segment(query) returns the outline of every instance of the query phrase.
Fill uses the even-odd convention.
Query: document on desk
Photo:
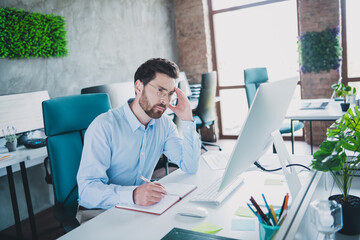
[[[167,191],[167,195],[158,203],[151,206],[142,206],[135,204],[119,204],[115,206],[116,208],[130,210],[147,213],[158,215],[162,214],[171,207],[189,194],[197,188],[197,186],[188,184],[172,183],[165,183],[161,185],[163,185]]]
[[[203,153],[201,156],[209,166],[211,169],[216,170],[221,169],[225,169],[230,158],[231,153],[230,152],[216,151],[210,151]]]

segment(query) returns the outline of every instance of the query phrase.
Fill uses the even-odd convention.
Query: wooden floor
[[[65,232],[61,225],[57,222],[53,216],[53,207],[39,213],[35,215],[35,219],[37,231],[38,239],[41,240],[49,240],[56,239],[65,234]],[[11,227],[4,230],[0,232],[0,240],[13,240],[17,239],[15,225]],[[32,234],[30,228],[30,224],[27,218],[22,223],[23,239],[32,239]]]
[[[55,219],[53,216],[53,207],[46,210],[35,215],[35,219],[36,223],[38,238],[40,240],[49,240],[56,239],[65,234],[65,232],[59,223]],[[13,240],[17,239],[15,225],[11,227],[0,232],[0,240]],[[310,146],[304,142],[300,142],[296,141],[295,144],[295,155],[306,155],[310,154]],[[218,144],[222,147],[223,151],[232,151],[236,141],[234,140],[218,140],[217,144]],[[29,222],[27,218],[27,220],[22,221],[23,239],[32,239]],[[165,175],[165,168],[160,168],[154,172],[153,178],[159,179]],[[285,141],[285,144],[289,152],[291,152],[291,145],[290,141]],[[177,169],[174,167],[170,167],[169,173]],[[217,150],[217,148],[209,147],[208,150]],[[314,147],[314,151],[318,150]]]

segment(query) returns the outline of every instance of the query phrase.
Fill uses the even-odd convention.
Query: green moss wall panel
[[[68,51],[67,46],[65,26],[65,21],[64,17],[58,16],[51,14],[31,13],[23,10],[19,10],[12,8],[0,8],[0,58],[19,58],[42,57],[62,57],[67,56]]]

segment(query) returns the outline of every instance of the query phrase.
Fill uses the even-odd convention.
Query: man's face
[[[139,103],[141,107],[148,116],[152,118],[156,119],[160,118],[167,108],[170,102],[172,96],[175,91],[175,79],[170,77],[165,74],[160,73],[156,73],[155,78],[147,84],[144,88],[141,97],[140,95]]]

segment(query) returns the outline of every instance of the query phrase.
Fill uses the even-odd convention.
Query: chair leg
[[[201,148],[205,150],[207,153],[208,151],[208,150],[202,142],[201,144]]]
[[[169,162],[167,158],[166,157],[165,170],[165,174],[168,175],[169,173]]]

